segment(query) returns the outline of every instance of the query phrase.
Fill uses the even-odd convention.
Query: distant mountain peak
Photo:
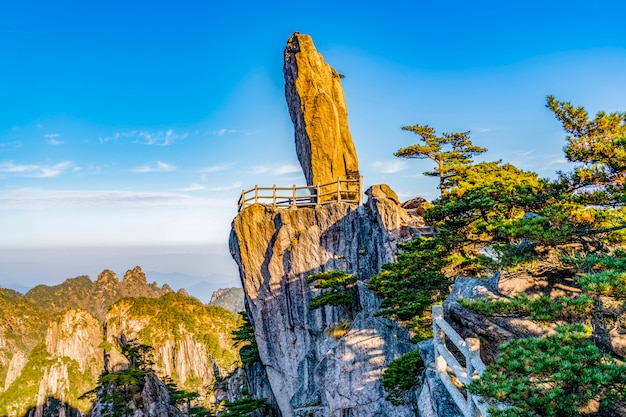
[[[117,276],[114,271],[108,270],[104,270],[99,274],[97,279],[96,284],[100,285],[104,285],[108,283],[115,283],[115,284],[119,283],[119,280]]]
[[[145,275],[142,270],[139,266],[135,266],[132,270],[128,270],[124,275],[123,281],[124,283],[128,283],[135,282],[139,284],[147,284],[147,280]]]
[[[238,313],[244,310],[244,293],[242,288],[233,287],[231,288],[219,289],[213,292],[209,305],[218,306],[233,312]]]

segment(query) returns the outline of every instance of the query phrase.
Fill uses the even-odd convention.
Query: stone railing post
[[[475,338],[467,338],[466,341],[468,349],[468,353],[466,356],[466,367],[467,377],[468,381],[471,381],[474,373],[473,358],[480,350],[480,343],[479,339]],[[466,392],[468,408],[468,417],[478,417],[479,413],[474,404],[473,396],[467,388]]]
[[[433,305],[432,308],[433,335],[433,341],[435,358],[435,362],[438,372],[446,372],[446,365],[445,360],[441,354],[439,348],[443,343],[443,337],[445,337],[440,327],[438,325],[436,320],[440,318],[443,319],[443,306],[439,305]]]

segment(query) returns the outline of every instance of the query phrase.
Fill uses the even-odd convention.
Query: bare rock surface
[[[285,94],[290,114],[295,130],[296,151],[308,185],[324,184],[341,179],[359,179],[357,153],[348,127],[347,108],[339,74],[325,62],[322,56],[316,49],[310,36],[296,32],[289,38],[284,55]]]
[[[97,378],[103,363],[102,355],[98,353],[98,347],[101,341],[100,324],[96,318],[85,311],[77,309],[68,309],[51,323],[47,330],[44,343],[47,355],[47,360],[45,366],[41,368],[42,376],[38,382],[38,386],[35,404],[27,414],[37,417],[68,409],[66,402],[70,389],[84,392],[91,388],[88,381]],[[77,385],[70,386],[72,381],[70,376],[72,372],[77,373],[85,380]],[[58,399],[57,403],[50,402],[51,398]],[[79,415],[83,415],[79,410],[72,410]]]
[[[416,415],[410,406],[395,407],[385,400],[381,380],[383,371],[393,359],[415,348],[409,341],[408,333],[390,320],[374,316],[380,302],[363,283],[385,263],[395,260],[397,244],[411,238],[421,220],[408,216],[395,199],[369,191],[370,199],[361,207],[338,202],[310,208],[279,210],[257,204],[242,210],[233,221],[230,244],[231,252],[238,265],[246,299],[246,307],[254,328],[262,364],[267,372],[268,380],[283,417],[292,416],[359,417]],[[311,298],[320,294],[308,281],[308,275],[329,270],[343,270],[358,277],[357,299],[351,309],[327,306],[311,311],[309,305]],[[334,331],[341,327],[345,328],[345,335]]]

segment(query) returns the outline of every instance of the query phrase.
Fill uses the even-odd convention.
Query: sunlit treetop
[[[547,96],[547,106],[562,124],[567,134],[566,138],[567,144],[564,149],[567,159],[572,162],[581,163],[568,178],[574,187],[583,190],[586,195],[593,196],[595,204],[606,204],[621,205],[626,203],[623,188],[626,183],[626,112],[619,112],[607,113],[603,111],[598,112],[594,119],[590,119],[588,113],[582,106],[574,107],[571,103],[556,100],[553,96]]]
[[[417,134],[424,144],[417,144],[402,148],[393,154],[397,157],[423,159],[430,159],[436,163],[435,170],[423,173],[428,176],[439,177],[439,187],[441,194],[455,186],[464,169],[472,163],[472,157],[486,151],[486,149],[475,145],[469,139],[469,132],[443,133],[441,137],[436,135],[435,130],[427,125],[402,126],[402,130],[411,131]]]

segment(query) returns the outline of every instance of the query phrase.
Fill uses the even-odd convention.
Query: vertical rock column
[[[339,178],[358,180],[360,176],[356,150],[348,127],[347,108],[339,74],[325,62],[321,54],[317,52],[310,36],[295,32],[289,39],[286,47],[284,60],[285,94],[291,118],[294,124],[296,151],[306,179],[309,185],[323,184],[335,181]],[[358,190],[357,184],[350,184],[349,190]],[[334,188],[330,187],[320,192],[332,192]],[[354,195],[350,193],[347,197],[353,199]]]

